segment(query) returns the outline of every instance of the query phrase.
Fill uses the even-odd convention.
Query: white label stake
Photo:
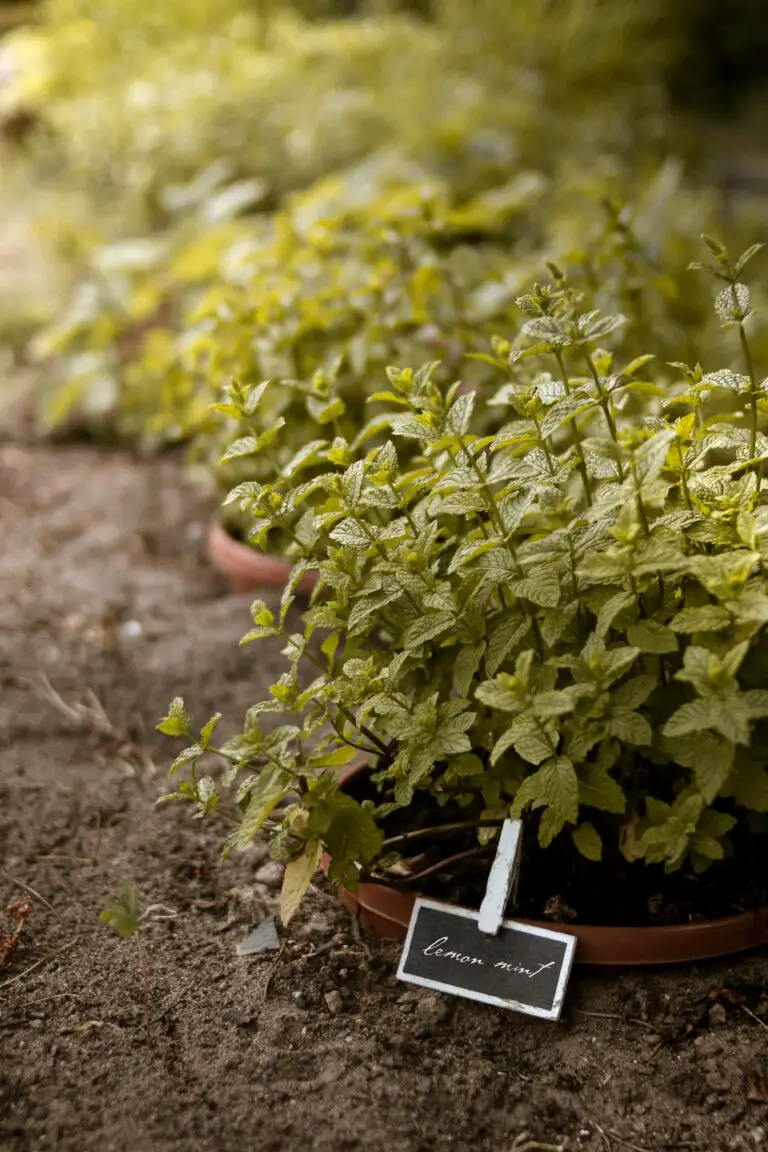
[[[489,876],[485,896],[480,909],[477,926],[480,931],[492,935],[497,935],[501,927],[509,900],[516,889],[519,872],[522,841],[522,821],[506,819],[503,824],[495,858]]]

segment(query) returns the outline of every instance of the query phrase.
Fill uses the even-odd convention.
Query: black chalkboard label
[[[482,932],[477,928],[478,912],[419,898],[414,908],[398,972],[400,980],[546,1019],[557,1020],[560,1015],[577,939],[570,935],[506,920],[496,936]]]

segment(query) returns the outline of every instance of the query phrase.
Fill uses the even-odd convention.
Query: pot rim
[[[221,572],[235,591],[244,592],[261,587],[283,588],[287,582],[294,565],[290,559],[259,551],[241,542],[228,532],[218,517],[214,516],[210,521],[206,540],[208,556],[217,570]],[[308,570],[302,577],[296,590],[303,593],[311,592],[317,582],[317,573]]]
[[[761,906],[726,917],[670,925],[616,926],[519,919],[520,923],[562,932],[578,937],[575,963],[615,968],[659,965],[715,959],[768,944],[768,905]],[[342,903],[377,935],[387,939],[404,939],[418,892],[396,888],[379,881],[365,881],[355,891],[341,890]],[[359,762],[342,773],[342,783],[359,774],[367,765]],[[327,869],[329,858],[324,856],[322,866]],[[517,919],[511,909],[508,919]]]

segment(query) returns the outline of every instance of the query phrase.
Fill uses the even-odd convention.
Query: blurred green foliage
[[[307,381],[333,370],[344,391],[359,390],[388,363],[430,353],[452,361],[504,326],[513,297],[549,257],[568,260],[589,295],[602,284],[595,307],[619,307],[631,318],[626,341],[641,346],[648,329],[662,346],[706,351],[706,313],[695,291],[666,270],[682,267],[712,213],[708,198],[686,185],[669,151],[696,151],[668,110],[666,81],[680,57],[682,15],[661,5],[597,0],[351,1],[215,0],[45,0],[38,24],[8,37],[11,80],[0,86],[0,124],[25,113],[34,120],[0,156],[14,171],[15,198],[32,188],[39,233],[61,301],[33,343],[34,356],[52,363],[41,409],[49,425],[77,417],[150,446],[195,437],[197,460],[214,460],[209,404],[229,375],[248,380],[275,372]],[[306,433],[297,414],[296,438]]]

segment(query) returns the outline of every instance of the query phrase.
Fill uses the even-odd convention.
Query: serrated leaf
[[[508,581],[508,587],[519,597],[542,607],[554,608],[559,604],[561,595],[561,584],[556,570],[541,567],[524,578]]]
[[[238,826],[232,836],[232,843],[239,847],[244,847],[253,840],[275,807],[290,793],[292,781],[289,773],[277,767],[271,766],[263,769],[250,787],[248,805]]]
[[[596,404],[595,399],[589,396],[577,395],[565,395],[551,407],[542,421],[541,430],[543,436],[548,437],[559,428],[594,408]]]
[[[735,745],[713,733],[700,733],[693,738],[691,752],[692,752],[694,775],[696,786],[707,804],[712,803],[729,778],[734,763]]]
[[[485,659],[485,671],[492,678],[497,672],[508,655],[525,636],[531,627],[531,622],[529,617],[518,614],[496,624],[490,634],[487,644]]]
[[[587,822],[581,824],[572,834],[573,841],[578,851],[587,859],[594,862],[602,861],[602,839],[591,823]]]
[[[637,746],[648,746],[652,743],[653,733],[652,728],[646,719],[637,712],[627,709],[615,708],[608,722],[608,730],[611,735],[625,743]]]
[[[684,609],[680,612],[670,621],[669,626],[674,632],[690,634],[696,632],[718,631],[730,624],[731,620],[730,614],[725,608],[715,605],[706,605]]]
[[[525,336],[535,341],[554,347],[565,347],[572,342],[565,328],[559,321],[552,317],[540,316],[526,322],[523,326],[522,331]]]
[[[167,716],[156,726],[158,731],[168,736],[179,737],[189,734],[190,717],[186,709],[182,698],[176,696],[171,703]]]
[[[673,632],[665,625],[655,620],[647,619],[628,626],[626,634],[629,644],[643,652],[661,654],[676,652],[678,648],[677,640]]]
[[[287,926],[300,905],[304,896],[309,889],[322,857],[322,844],[318,841],[309,841],[302,855],[286,864],[280,898],[280,917],[283,925]]]
[[[222,713],[215,713],[208,721],[201,730],[200,737],[200,744],[206,751],[210,746],[212,736],[218,722],[221,718]]]
[[[605,638],[615,619],[620,613],[634,603],[634,597],[622,591],[613,596],[603,604],[597,615],[595,631],[601,639]]]
[[[501,756],[509,747],[513,747],[519,756],[527,762],[536,765],[540,764],[552,755],[552,744],[535,726],[523,717],[514,722],[496,743],[492,753],[492,763],[496,763]]]
[[[722,289],[718,294],[715,301],[715,309],[722,323],[726,324],[741,323],[750,314],[750,293],[747,285],[740,283],[733,283]]]
[[[271,428],[256,437],[252,435],[238,438],[227,450],[221,458],[222,463],[247,456],[259,454],[272,442],[286,423],[285,418],[279,417]]]
[[[467,542],[461,545],[455,552],[448,567],[448,574],[452,574],[474,559],[494,549],[504,547],[504,541],[499,538],[481,539]]]
[[[651,674],[636,677],[618,686],[613,693],[613,702],[615,706],[632,710],[636,709],[646,702],[648,698],[659,684],[659,678]]]
[[[584,763],[578,765],[579,797],[579,803],[583,805],[593,807],[599,810],[617,814],[623,814],[626,808],[626,799],[621,787],[609,774],[607,770],[594,763]]]
[[[620,315],[600,317],[596,312],[579,318],[579,328],[584,339],[589,341],[601,339],[615,331],[625,323],[625,317]]]
[[[676,710],[664,726],[662,735],[673,738],[710,729],[712,720],[710,704],[707,700],[698,699],[691,702],[686,703]]]
[[[512,682],[512,677],[503,674],[498,679],[485,681],[477,686],[475,692],[477,699],[492,709],[505,712],[519,712],[524,705],[524,698],[515,690],[515,686]]]
[[[732,798],[749,810],[755,812],[768,812],[768,773],[764,764],[741,757],[736,761],[721,794]]]
[[[545,834],[543,838],[541,828],[539,840],[542,846],[546,846],[566,822],[576,823],[578,816],[578,781],[574,767],[569,758],[564,756],[554,756],[542,764],[536,773],[525,779],[516,793],[512,809],[513,818],[519,818],[525,808],[532,804],[539,806],[546,804],[551,814],[545,826]]]
[[[408,627],[403,635],[402,642],[405,649],[417,649],[442,634],[455,625],[456,617],[454,613],[445,611],[443,612],[427,613],[415,621]]]
[[[482,660],[485,649],[485,641],[477,644],[462,646],[454,665],[453,685],[460,697],[468,697],[473,680]]]

